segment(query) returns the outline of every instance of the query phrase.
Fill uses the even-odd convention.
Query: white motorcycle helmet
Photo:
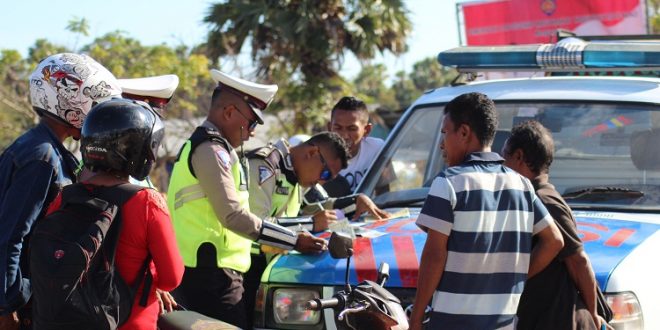
[[[62,121],[76,128],[81,128],[86,117],[92,106],[115,97],[121,97],[122,90],[113,74],[100,64],[88,56],[79,54],[67,53],[61,53],[47,57],[41,61],[30,77],[30,100],[34,110],[41,115],[47,115]]]

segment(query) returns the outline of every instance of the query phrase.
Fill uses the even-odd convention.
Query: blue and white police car
[[[600,286],[614,312],[613,326],[617,329],[660,329],[660,152],[660,41],[633,42],[565,40],[557,44],[501,47],[461,47],[440,53],[439,62],[456,67],[462,72],[503,71],[537,71],[532,77],[469,82],[426,92],[408,109],[395,128],[358,189],[391,213],[407,207],[409,214],[384,222],[365,223],[362,228],[379,232],[381,236],[359,237],[354,241],[355,252],[350,271],[350,279],[353,284],[376,277],[377,265],[382,261],[389,263],[391,277],[386,287],[403,301],[404,308],[411,304],[415,294],[419,261],[426,235],[416,227],[415,221],[433,179],[445,167],[439,147],[443,106],[456,96],[468,92],[484,92],[497,103],[500,123],[492,150],[500,150],[512,127],[519,122],[530,119],[538,120],[553,132],[556,150],[550,176],[558,191],[565,195],[575,214],[578,229]],[[263,276],[255,316],[257,328],[312,329],[335,328],[332,310],[317,312],[305,310],[303,302],[316,297],[329,297],[344,284],[345,261],[332,259],[328,254],[317,256],[291,254],[274,259]],[[562,76],[549,76],[548,72],[559,72]]]

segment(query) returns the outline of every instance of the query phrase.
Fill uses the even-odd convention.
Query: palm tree
[[[258,0],[228,0],[212,5],[204,21],[211,26],[205,47],[211,59],[216,60],[221,56],[239,54],[246,42],[250,42],[252,59],[257,68],[256,75],[265,81],[277,82],[282,89],[274,108],[307,109],[305,116],[299,111],[296,116],[296,130],[304,130],[309,121],[318,121],[320,111],[327,113],[329,107],[339,93],[350,91],[350,87],[339,75],[345,52],[349,51],[361,60],[369,60],[378,53],[388,51],[398,55],[406,51],[406,39],[411,29],[408,12],[401,0]]]

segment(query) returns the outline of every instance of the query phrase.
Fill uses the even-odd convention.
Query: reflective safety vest
[[[287,181],[285,175],[279,172],[276,179],[276,190],[272,197],[270,214],[273,215],[280,214],[284,209],[284,212],[279,216],[294,217],[298,216],[300,208],[299,185],[297,184],[293,185]]]
[[[271,143],[270,145],[254,150],[247,157],[254,158],[262,159],[270,169],[272,173],[276,173],[275,182],[276,186],[274,192],[271,197],[271,208],[268,215],[275,217],[283,216],[286,217],[294,217],[298,216],[301,204],[300,188],[298,184],[292,184],[287,180],[280,163],[281,159],[289,155],[287,150],[283,156],[283,151],[279,149]]]
[[[222,268],[229,268],[244,273],[249,269],[251,240],[241,237],[223,226],[217,217],[207,197],[197,179],[191,171],[190,158],[195,147],[205,141],[211,140],[221,143],[228,151],[232,150],[228,143],[215,131],[200,127],[184,145],[174,166],[168,192],[168,206],[172,216],[178,246],[186,267],[197,267],[197,253],[200,246],[204,243],[210,243],[215,247],[217,258],[217,267]],[[249,196],[246,177],[242,167],[239,161],[235,161],[231,168],[235,186],[241,207],[249,209]],[[220,137],[209,136],[210,132]]]

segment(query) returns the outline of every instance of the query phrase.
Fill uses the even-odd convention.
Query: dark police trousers
[[[210,243],[204,243],[198,248],[197,268],[186,267],[181,285],[172,293],[178,303],[187,309],[195,311],[205,315],[234,325],[243,329],[247,329],[247,321],[243,299],[243,274],[235,270],[226,268],[217,268],[215,249]]]

